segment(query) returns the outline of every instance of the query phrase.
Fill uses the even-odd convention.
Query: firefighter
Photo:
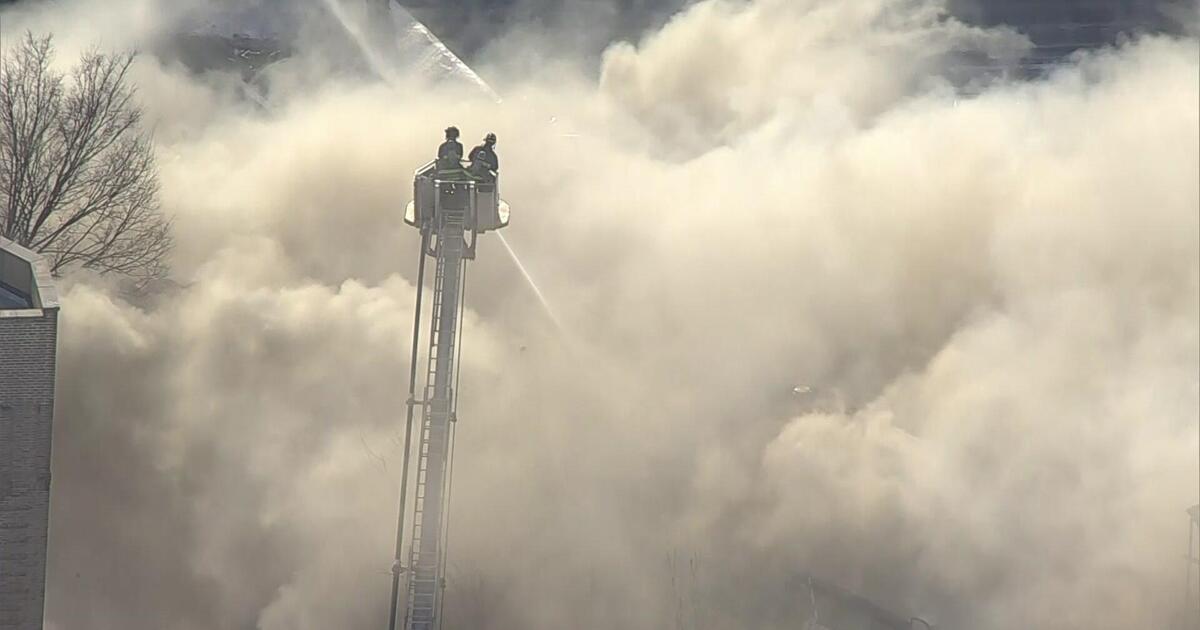
[[[494,149],[497,139],[495,133],[487,133],[483,143],[473,148],[469,155],[470,164],[469,169],[474,177],[484,179],[491,179],[491,173],[498,173],[499,167],[498,157]]]
[[[463,146],[458,140],[460,133],[457,127],[452,126],[445,129],[445,141],[439,146],[437,156],[437,169],[440,171],[448,171],[457,170],[462,168],[461,161],[463,157]]]

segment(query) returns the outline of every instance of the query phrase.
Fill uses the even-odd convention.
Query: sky
[[[496,131],[512,225],[503,233],[547,300],[551,317],[496,236],[484,237],[469,271],[448,571],[447,629],[791,629],[804,621],[802,576],[811,574],[949,630],[1167,628],[1181,621],[1188,508],[1199,500],[1200,380],[1200,48],[1195,35],[1147,36],[1076,58],[1041,82],[994,84],[967,98],[938,77],[961,50],[1016,55],[1029,44],[1011,31],[962,25],[925,0],[701,0],[641,37],[607,47],[594,67],[565,35],[519,26],[501,36],[477,68],[504,98],[398,71],[386,82],[344,72],[337,46],[321,46],[272,68],[267,102],[240,99],[234,76],[198,76],[144,53],[134,76],[155,137],[164,209],[175,221],[172,281],[151,295],[128,296],[112,278],[63,278],[47,627],[139,630],[380,628],[386,618],[419,235],[401,221],[413,170],[431,158],[445,125],[458,124],[466,142]],[[135,47],[170,34],[183,14],[216,6],[142,0],[71,0],[4,12],[3,34],[54,30],[62,64],[89,46]]]

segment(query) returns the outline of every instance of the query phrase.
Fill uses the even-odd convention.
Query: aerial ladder
[[[462,321],[467,262],[475,257],[477,236],[508,225],[509,207],[499,196],[499,179],[495,172],[473,175],[462,169],[440,170],[434,161],[415,171],[413,199],[406,208],[405,222],[421,232],[415,314],[397,533],[392,578],[389,630],[441,630],[444,604],[446,545],[457,405],[458,365],[461,356],[460,327]],[[418,399],[418,354],[427,259],[435,260],[431,320],[423,386]],[[408,547],[405,553],[406,519],[411,513]],[[413,475],[411,507],[409,503],[410,470]],[[414,441],[414,419],[419,420]]]

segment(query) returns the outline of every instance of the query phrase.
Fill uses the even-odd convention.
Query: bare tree
[[[142,283],[166,276],[166,258],[172,245],[169,223],[158,206],[158,173],[149,136],[141,128],[142,112],[133,99],[134,91],[127,80],[134,54],[109,55],[94,51],[85,53],[68,77],[52,68],[54,50],[51,37],[37,38],[28,33],[0,62],[0,234],[45,255],[55,274],[76,266],[126,275]]]

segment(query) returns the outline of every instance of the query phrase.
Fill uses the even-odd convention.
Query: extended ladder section
[[[459,330],[464,307],[465,264],[474,257],[477,235],[508,226],[509,206],[499,198],[499,179],[494,172],[483,178],[460,171],[438,171],[432,162],[418,170],[414,179],[414,195],[405,212],[405,222],[421,230],[422,242],[419,265],[409,389],[396,545],[393,566],[389,630],[441,630],[445,588],[446,541],[456,419]],[[419,386],[417,353],[420,338],[426,257],[436,259],[431,324],[424,384]],[[403,535],[411,532],[406,552]],[[406,530],[406,516],[411,513],[413,519]],[[404,613],[400,614],[403,593]]]
[[[409,557],[408,614],[406,629],[411,630],[435,630],[439,628],[444,578],[444,544],[449,481],[448,477],[455,409],[455,375],[458,326],[462,310],[462,283],[466,257],[467,220],[474,191],[470,186],[448,184],[439,188],[436,239],[433,243],[436,260],[432,317],[422,416],[418,436],[414,507]]]

